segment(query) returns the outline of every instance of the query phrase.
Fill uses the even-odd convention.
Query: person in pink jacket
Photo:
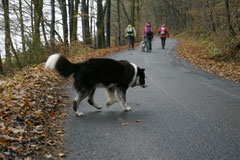
[[[147,50],[150,51],[152,50],[152,46],[151,42],[154,37],[154,32],[153,27],[152,27],[150,22],[147,22],[144,28],[144,32],[143,32],[145,40],[148,42],[146,43],[150,45],[147,47]]]

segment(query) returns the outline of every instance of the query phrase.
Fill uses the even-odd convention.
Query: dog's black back
[[[134,69],[131,65],[131,64],[126,61],[118,61],[111,59],[106,59],[100,58],[102,59],[90,59],[82,63],[80,63],[76,64],[75,68],[75,72],[73,76],[75,80],[74,85],[77,90],[83,88],[83,87],[90,88],[94,87],[97,85],[107,87],[111,85],[112,84],[117,85],[117,87],[122,87],[127,88],[132,79],[134,75]]]

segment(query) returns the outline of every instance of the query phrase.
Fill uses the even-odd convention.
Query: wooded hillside
[[[67,53],[68,48],[74,43],[81,43],[93,48],[103,48],[118,45],[125,45],[124,31],[128,23],[132,23],[136,28],[138,42],[142,37],[142,32],[144,24],[149,20],[154,27],[155,31],[161,24],[165,24],[170,30],[171,35],[176,35],[184,32],[188,35],[210,41],[214,52],[211,56],[211,58],[217,57],[221,59],[239,61],[240,36],[240,5],[239,0],[138,0],[56,0],[33,0],[29,1],[23,0],[16,0],[12,1],[6,0],[2,0],[0,14],[2,37],[3,41],[1,43],[2,47],[0,61],[0,74],[5,74],[13,72],[15,68],[20,69],[27,65],[41,62],[45,60],[47,55],[56,52],[60,52]]]

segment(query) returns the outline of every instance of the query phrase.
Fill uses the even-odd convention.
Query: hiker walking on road
[[[125,32],[125,36],[128,40],[128,49],[130,49],[130,45],[132,45],[132,49],[134,49],[134,40],[136,36],[136,31],[134,27],[130,24],[129,24],[126,29]]]
[[[147,50],[148,48],[151,52],[152,49],[152,45],[151,42],[154,37],[154,32],[153,27],[152,27],[150,22],[147,22],[144,28],[144,37],[146,40],[148,45],[147,46]]]
[[[166,38],[169,37],[169,32],[167,27],[165,27],[164,23],[160,28],[159,26],[158,33],[160,33],[160,36],[162,45],[162,49],[166,48],[165,47],[166,42]]]

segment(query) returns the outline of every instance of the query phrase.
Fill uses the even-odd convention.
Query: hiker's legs
[[[132,47],[134,50],[134,36],[130,37],[132,38]]]
[[[146,37],[146,44],[147,52],[149,52],[150,48],[150,38]]]
[[[127,37],[128,41],[128,49],[130,49],[131,39],[131,37],[129,36]]]
[[[161,37],[162,47],[163,50],[165,48],[166,38],[167,37]]]
[[[152,42],[151,44],[152,38],[149,38],[150,47],[149,45],[150,52],[152,49]]]

